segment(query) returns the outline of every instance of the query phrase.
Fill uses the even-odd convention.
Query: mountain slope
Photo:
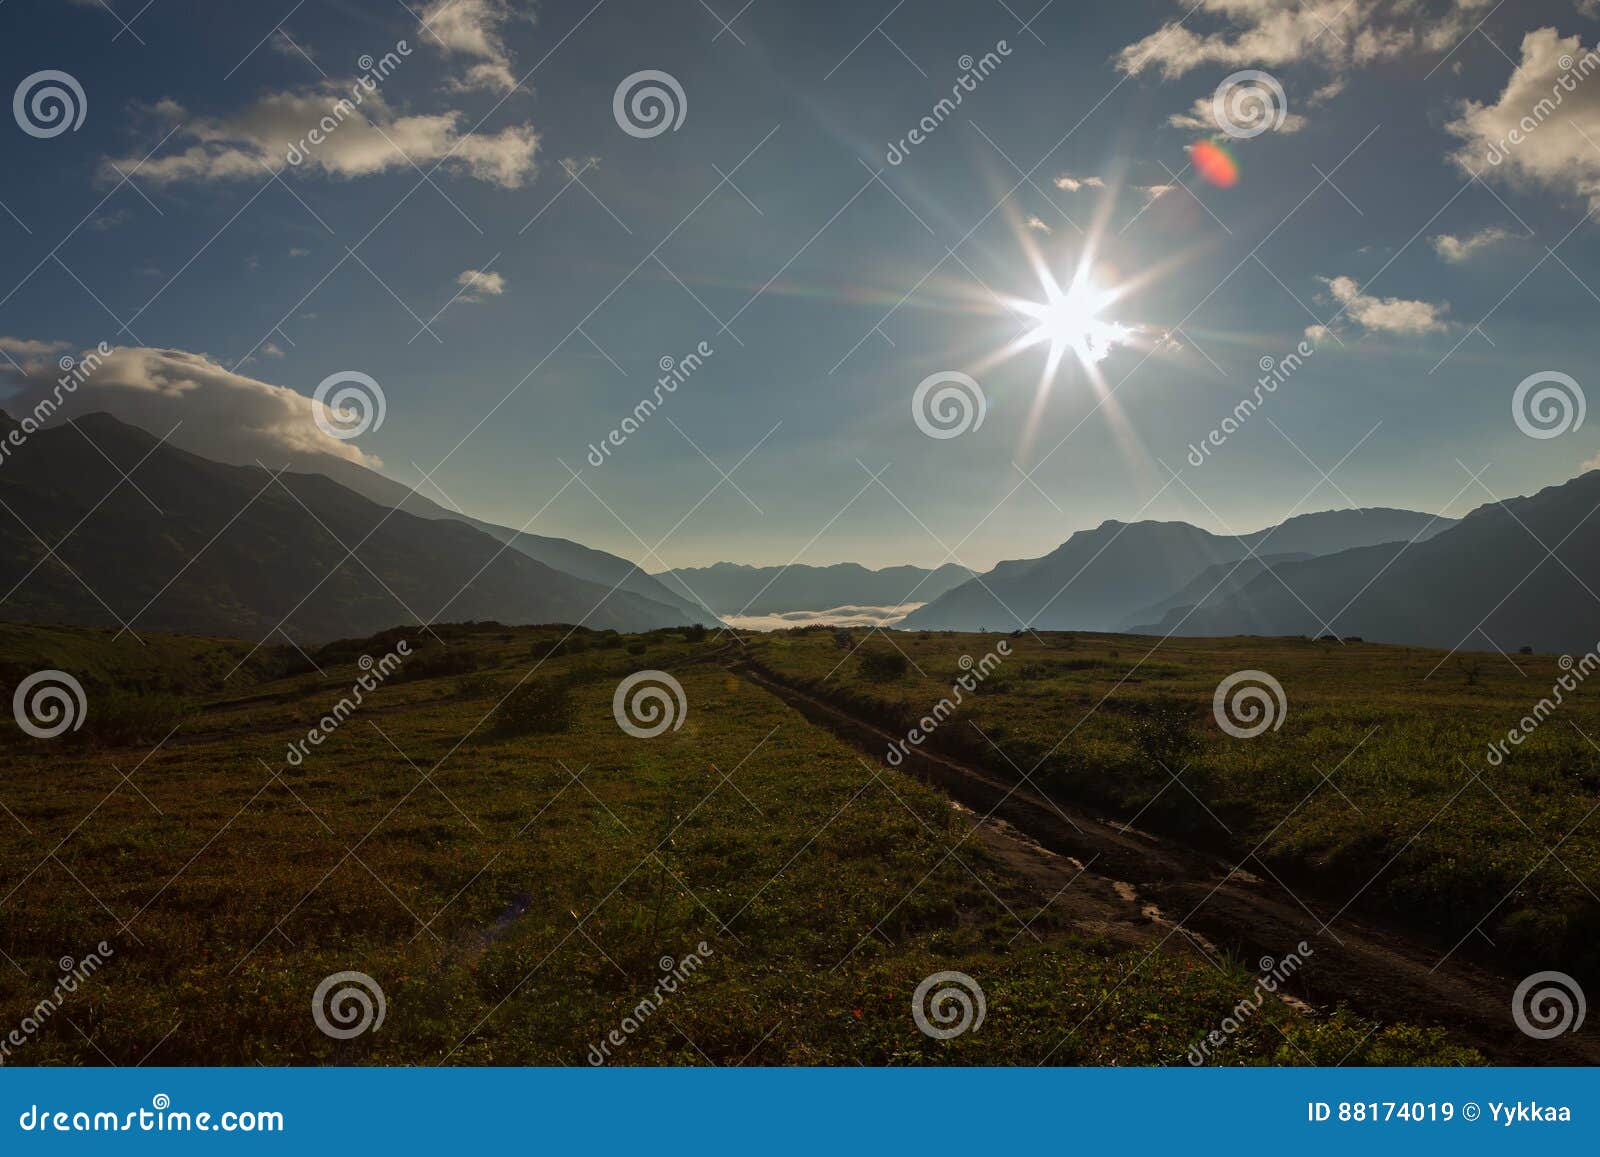
[[[1266,529],[1238,536],[1259,553],[1325,555],[1359,547],[1414,539],[1424,541],[1441,533],[1457,523],[1454,519],[1407,510],[1376,507],[1324,511],[1298,515]]]
[[[1302,553],[1286,553],[1244,558],[1234,562],[1218,564],[1207,568],[1177,591],[1151,605],[1139,609],[1126,617],[1121,629],[1133,630],[1138,626],[1164,620],[1171,610],[1185,611],[1197,605],[1214,606],[1275,566],[1304,560],[1313,556]]]
[[[299,456],[293,464],[298,471],[321,473],[373,501],[429,520],[452,519],[471,525],[534,560],[578,578],[627,591],[675,609],[682,617],[681,622],[717,625],[717,620],[693,599],[685,599],[631,561],[566,539],[537,535],[487,522],[445,507],[382,474],[350,461],[321,454]]]
[[[1270,575],[1259,577],[1216,605],[1194,613],[1180,630],[1186,635],[1338,633],[1373,640],[1449,648],[1556,651],[1589,651],[1600,641],[1600,517],[1600,471],[1593,471],[1533,495],[1482,506],[1445,532],[1412,545],[1392,544],[1349,551],[1277,567],[1283,585]],[[1149,629],[1165,631],[1170,623],[1156,623]]]
[[[134,627],[261,638],[281,624],[287,633],[306,640],[358,635],[421,619],[569,622],[628,631],[679,625],[686,619],[672,607],[572,577],[523,556],[463,522],[425,519],[383,507],[321,475],[286,473],[277,478],[259,467],[222,465],[159,443],[147,433],[101,413],[36,432],[0,464],[0,593],[0,619],[114,626],[131,619]]]
[[[911,566],[895,566],[873,571],[853,562],[824,566],[802,565],[755,567],[721,561],[709,567],[676,569],[654,576],[689,601],[703,601],[718,614],[764,615],[794,611],[819,611],[849,606],[886,606],[929,601],[971,578],[971,571],[951,563],[932,570]]]
[[[1425,537],[1450,524],[1448,520],[1408,511],[1373,509],[1324,512],[1299,516],[1279,525],[1241,536],[1220,536],[1183,522],[1106,522],[1092,530],[1077,532],[1053,552],[1039,559],[1002,562],[980,579],[965,584],[911,614],[898,625],[906,629],[1011,629],[1022,627],[1111,631],[1125,628],[1131,619],[1171,600],[1210,568],[1221,567],[1211,585],[1222,579],[1231,565],[1251,557],[1252,550],[1264,555],[1337,551],[1417,535]],[[1257,580],[1276,581],[1263,572]]]

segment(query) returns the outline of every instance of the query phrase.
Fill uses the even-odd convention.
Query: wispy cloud
[[[1188,112],[1172,114],[1168,119],[1168,124],[1172,126],[1206,133],[1220,131],[1225,127],[1218,123],[1214,99],[1210,96],[1196,99]],[[1282,133],[1290,133],[1299,131],[1307,125],[1306,117],[1293,112],[1286,112],[1281,123],[1277,124],[1275,131]]]
[[[1490,226],[1464,238],[1449,234],[1441,234],[1430,239],[1435,250],[1442,259],[1451,263],[1462,263],[1471,258],[1475,253],[1509,239],[1513,234],[1502,226]]]
[[[423,37],[442,49],[446,56],[464,57],[472,62],[463,76],[453,77],[449,83],[453,89],[484,89],[506,93],[517,85],[511,54],[503,36],[503,28],[513,15],[510,4],[502,0],[434,0],[420,11],[420,17],[427,30]]]
[[[1098,176],[1079,177],[1068,174],[1061,174],[1054,178],[1054,183],[1057,188],[1069,192],[1077,192],[1085,188],[1100,189],[1105,187],[1104,179]]]
[[[1414,53],[1447,50],[1468,32],[1495,0],[1436,0],[1431,4],[1410,0],[1310,0],[1290,6],[1278,0],[1185,0],[1180,15],[1118,53],[1117,66],[1131,75],[1155,68],[1170,79],[1203,67],[1274,68],[1309,62],[1337,75],[1348,69]],[[1195,29],[1209,17],[1222,25],[1209,31]]]
[[[354,178],[431,162],[486,182],[510,188],[519,187],[535,173],[538,137],[531,125],[510,125],[495,133],[462,131],[466,115],[457,109],[426,115],[396,115],[380,92],[363,93],[362,104],[339,115],[339,101],[350,102],[350,86],[342,82],[325,81],[312,86],[267,94],[240,110],[224,117],[191,116],[170,98],[141,111],[179,127],[171,140],[186,146],[140,162],[140,156],[107,159],[101,166],[101,178],[110,181],[137,167],[142,180],[158,184],[261,179],[266,171],[291,169],[339,178]],[[315,145],[307,140],[312,130],[320,130],[323,139]],[[299,164],[289,162],[298,153]]]
[[[1327,286],[1332,299],[1340,304],[1342,317],[1368,331],[1401,335],[1417,335],[1446,330],[1448,325],[1444,318],[1449,309],[1448,303],[1433,303],[1421,300],[1376,296],[1363,293],[1357,281],[1348,276],[1318,278]],[[1315,340],[1327,337],[1330,332],[1325,326],[1312,326],[1305,332]]]

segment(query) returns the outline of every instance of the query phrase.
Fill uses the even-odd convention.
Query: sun
[[[1045,282],[1045,302],[1019,302],[1014,305],[1019,313],[1037,323],[1020,338],[1021,347],[1049,342],[1047,377],[1052,375],[1066,351],[1071,350],[1086,368],[1102,361],[1115,345],[1126,343],[1132,332],[1126,327],[1101,316],[1119,295],[1100,286],[1086,273],[1080,272],[1064,291],[1051,279]]]

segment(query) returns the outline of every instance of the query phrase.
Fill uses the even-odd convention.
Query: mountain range
[[[1075,533],[1041,558],[1006,561],[979,575],[959,566],[866,568],[858,565],[755,567],[727,563],[648,574],[626,559],[567,540],[513,530],[447,508],[366,467],[324,455],[301,456],[286,470],[209,461],[100,412],[28,433],[0,411],[0,619],[139,628],[261,638],[275,631],[309,642],[439,619],[577,623],[624,632],[719,622],[720,615],[782,617],[849,607],[872,610],[924,602],[896,625],[901,629],[1118,631],[1166,635],[1332,635],[1447,648],[1557,651],[1590,650],[1600,636],[1600,470],[1524,497],[1488,503],[1460,520],[1385,507],[1310,513],[1246,535],[1219,535],[1183,522],[1107,522]]]
[[[427,518],[380,504],[325,476],[217,463],[168,445],[101,412],[37,430],[9,451],[0,468],[0,618],[262,638],[276,630],[299,640],[368,634],[390,626],[440,619],[578,623],[630,632],[709,620],[670,596],[662,601],[557,569],[531,556],[520,539],[513,543],[455,518]],[[567,551],[592,573],[627,564],[556,539],[550,552]],[[19,429],[14,420],[0,413],[0,435]]]
[[[1274,575],[1258,575],[1223,598],[1189,609],[1173,608],[1138,629],[1147,632],[1201,635],[1337,633],[1381,641],[1449,648],[1588,652],[1600,642],[1600,518],[1600,471],[1592,471],[1532,495],[1483,505],[1445,531],[1411,544],[1390,542],[1278,565]]]
[[[766,615],[797,611],[824,611],[837,608],[887,606],[930,601],[972,578],[970,569],[948,563],[933,570],[907,565],[871,570],[854,563],[817,566],[799,564],[757,567],[721,561],[709,567],[672,569],[654,577],[695,605],[703,606],[719,615]]]
[[[1378,509],[1330,511],[1296,516],[1276,526],[1245,535],[1218,535],[1183,522],[1108,522],[1074,534],[1052,553],[1037,559],[1007,561],[910,613],[899,625],[906,629],[1012,629],[1117,631],[1159,617],[1174,606],[1200,600],[1207,590],[1187,591],[1209,573],[1225,587],[1238,575],[1233,566],[1262,568],[1251,581],[1273,583],[1272,573],[1287,560],[1333,554],[1354,548],[1427,537],[1451,527],[1452,520],[1409,511]]]

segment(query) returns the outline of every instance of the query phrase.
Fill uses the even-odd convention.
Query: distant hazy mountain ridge
[[[850,606],[886,606],[930,601],[970,578],[972,571],[951,563],[932,570],[911,566],[894,566],[872,571],[854,562],[823,566],[801,565],[755,567],[721,561],[709,567],[671,569],[654,577],[685,600],[699,605],[701,601],[719,615],[764,615],[800,611],[817,611]]]
[[[1262,569],[1256,558],[1329,554],[1356,547],[1429,536],[1450,527],[1451,520],[1402,510],[1370,509],[1323,512],[1298,516],[1274,527],[1239,536],[1217,535],[1183,522],[1105,522],[1092,530],[1079,531],[1043,558],[1005,562],[907,616],[900,625],[908,629],[1066,629],[1116,631],[1168,601],[1215,567],[1215,582],[1231,582],[1228,573],[1234,563]],[[1268,565],[1254,581],[1275,583]],[[1207,597],[1208,590],[1199,590],[1193,597]]]

